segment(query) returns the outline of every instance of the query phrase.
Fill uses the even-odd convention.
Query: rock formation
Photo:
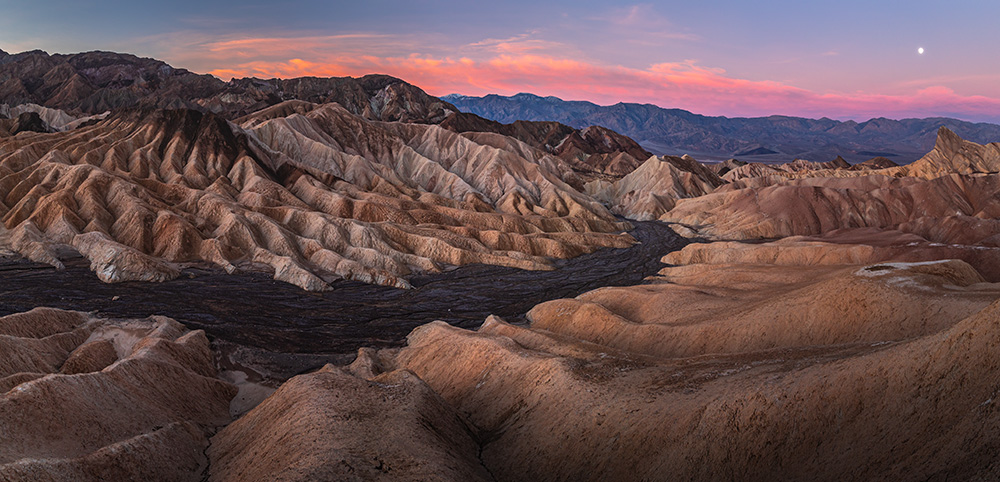
[[[1000,282],[1000,248],[992,246],[933,243],[918,235],[889,229],[869,228],[852,228],[832,231],[822,236],[793,236],[770,242],[759,243],[729,242],[693,243],[664,257],[662,262],[678,265],[701,264],[764,264],[789,266],[871,264],[888,261],[919,262],[947,259],[960,259],[975,267],[985,278],[993,282]]]
[[[674,207],[677,199],[698,197],[707,194],[724,183],[717,174],[688,156],[682,157],[665,156],[661,157],[652,156],[638,168],[619,180],[611,182],[597,180],[585,185],[585,192],[609,206],[612,212],[628,218],[643,221],[656,219]]]
[[[945,175],[952,174],[996,173],[1000,172],[1000,144],[996,143],[981,145],[964,140],[947,128],[941,127],[933,150],[918,160],[909,165],[886,169],[893,174],[931,179]]]
[[[898,167],[897,163],[884,157],[873,157],[873,158],[851,166],[846,169],[852,170],[868,170],[883,169],[891,167]]]
[[[335,104],[292,103],[282,104],[242,120],[242,128],[216,116],[189,110],[124,111],[72,131],[49,134],[28,133],[0,140],[0,214],[11,233],[12,248],[33,260],[60,267],[60,250],[73,249],[89,259],[95,272],[105,281],[170,279],[189,263],[210,263],[227,270],[267,268],[278,279],[312,290],[324,290],[330,280],[344,278],[406,288],[408,273],[437,271],[449,265],[484,263],[531,269],[549,269],[551,259],[570,257],[602,247],[624,247],[631,238],[616,234],[626,227],[596,202],[561,182],[562,173],[572,169],[564,161],[507,137],[477,133],[458,134],[433,125],[372,122]]]
[[[415,375],[404,370],[376,376],[369,380],[353,376],[342,368],[328,366],[315,372],[293,378],[260,405],[214,437],[208,453],[212,461],[210,481],[273,480],[296,481],[335,480],[440,480],[487,481],[494,480],[478,460],[478,445],[473,429],[461,415]]]
[[[718,175],[722,176],[734,169],[747,164],[748,163],[734,158],[732,158],[722,162],[709,164],[706,166]]]
[[[781,238],[791,236],[818,236],[838,229],[871,227],[917,234],[929,242],[995,247],[1000,239],[1000,207],[997,196],[1000,191],[1000,175],[996,174],[1000,155],[996,144],[982,146],[957,139],[950,131],[942,129],[937,147],[921,160],[910,165],[867,170],[829,169],[799,171],[796,180],[767,174],[734,182],[700,198],[682,201],[660,219],[695,228],[700,235],[718,239],[740,240]],[[727,176],[753,165],[749,164],[727,172]]]
[[[649,156],[635,141],[602,127],[579,129],[554,122],[499,123],[454,111],[453,106],[393,77],[221,81],[132,56],[99,52],[69,55],[0,54],[0,131],[0,251],[65,269],[68,259],[82,255],[101,281],[170,281],[192,266],[264,272],[308,290],[323,290],[342,278],[407,289],[413,276],[473,263],[548,271],[560,259],[635,242],[616,215],[666,221],[693,243],[662,258],[668,266],[641,285],[604,288],[536,305],[514,324],[492,315],[475,331],[437,321],[415,328],[399,348],[401,329],[389,330],[383,303],[363,315],[377,321],[382,349],[362,348],[353,363],[306,372],[287,369],[312,353],[278,353],[266,359],[162,317],[126,321],[46,308],[0,317],[0,480],[847,480],[998,480],[1000,334],[1000,144],[978,145],[941,128],[933,151],[905,167],[878,157],[852,167],[847,161],[701,165],[691,157]],[[737,122],[742,130],[768,125],[783,132],[897,129],[878,119],[862,124],[775,117]],[[656,263],[669,230],[651,223],[639,227],[642,271]],[[421,286],[454,296],[455,283],[468,284],[469,269]],[[643,273],[638,268],[589,257],[588,271]],[[266,367],[282,363],[283,386],[258,386]],[[296,341],[299,320],[263,332]],[[764,144],[726,144],[758,156],[773,151]],[[485,303],[472,287],[458,303]],[[574,271],[558,271],[556,281],[570,286]],[[282,308],[254,321],[263,324],[293,308]],[[556,109],[563,101],[523,96]],[[243,331],[246,319],[224,320]]]
[[[454,113],[440,123],[441,127],[461,133],[466,132],[492,132],[511,137],[556,156],[570,163],[576,172],[582,175],[584,181],[596,179],[617,179],[631,172],[651,155],[634,141],[611,130],[598,126],[591,126],[580,130],[555,122],[546,122],[516,121],[510,124],[501,124],[469,113]]]
[[[30,103],[80,114],[97,114],[124,108],[185,108],[212,112],[228,118],[235,118],[287,100],[295,99],[318,103],[338,103],[354,113],[369,119],[428,123],[439,122],[458,110],[448,103],[428,95],[420,89],[395,78],[383,75],[370,75],[360,78],[307,78],[262,80],[253,78],[235,79],[225,82],[210,75],[198,75],[183,69],[174,68],[158,60],[117,53],[96,51],[69,55],[51,54],[36,50],[0,57],[0,102],[14,106]]]
[[[1000,205],[994,196],[1000,188],[1000,176],[975,176],[954,174],[927,181],[915,178],[893,178],[875,175],[851,178],[809,178],[789,181],[760,188],[749,187],[735,190],[721,190],[696,199],[682,201],[660,219],[699,227],[699,233],[721,239],[740,239],[777,238],[798,235],[818,235],[840,228],[877,227],[917,233],[934,242],[994,246],[1000,227],[995,219]]]
[[[0,480],[200,480],[210,464],[205,452],[214,430],[229,423],[229,405],[237,389],[217,378],[208,341],[202,331],[189,331],[173,320],[156,316],[148,320],[114,321],[98,319],[81,313],[41,308],[25,313],[0,317],[0,416],[0,432],[4,437],[0,449]]]

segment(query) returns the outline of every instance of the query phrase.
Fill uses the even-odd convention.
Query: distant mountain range
[[[938,129],[944,126],[966,139],[980,143],[1000,141],[1000,125],[968,122],[950,118],[898,119],[877,118],[862,122],[778,116],[751,118],[712,117],[695,114],[685,110],[663,108],[650,104],[620,103],[604,107],[587,101],[567,101],[557,98],[523,93],[512,96],[489,95],[480,97],[453,94],[441,98],[461,110],[503,123],[509,123],[516,120],[555,121],[577,128],[595,125],[603,126],[630,137],[653,153],[676,155],[689,154],[701,160],[721,160],[735,157],[747,161],[788,161],[798,158],[814,161],[827,161],[840,156],[851,162],[859,162],[875,157],[885,157],[899,163],[907,163],[917,159],[934,147]]]
[[[649,152],[676,155],[689,154],[700,160],[722,160],[735,157],[746,161],[787,162],[795,158],[826,162],[840,156],[854,163],[880,156],[902,163],[913,161],[933,148],[938,127],[945,126],[970,141],[983,143],[1000,140],[1000,126],[942,118],[891,120],[879,117],[862,123],[778,116],[759,118],[708,117],[677,109],[666,109],[648,104],[617,104],[610,106],[527,94],[475,97],[452,95],[440,99],[427,94],[418,87],[387,75],[368,75],[363,77],[271,79],[245,78],[226,81],[171,66],[159,60],[119,53],[98,51],[64,55],[36,50],[15,54],[0,51],[0,106],[34,104],[67,112],[78,118],[126,108],[157,109],[192,109],[216,114],[231,120],[290,99],[320,104],[336,102],[351,112],[371,120],[438,124],[455,132],[488,131],[511,136],[571,162],[585,177],[606,174],[620,175],[637,167]],[[27,117],[17,126],[5,126],[13,131],[33,126]],[[478,120],[458,111],[474,114],[505,125]],[[590,125],[607,128],[586,130]]]

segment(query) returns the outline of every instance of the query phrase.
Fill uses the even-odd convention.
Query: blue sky
[[[374,71],[399,76],[437,95],[531,92],[602,103],[645,102],[717,115],[752,115],[783,114],[863,119],[881,115],[892,117],[947,115],[974,120],[1000,121],[1000,69],[996,56],[1000,33],[991,20],[1000,15],[1000,2],[970,1],[953,4],[926,1],[892,2],[711,1],[701,2],[495,2],[401,1],[338,2],[302,0],[284,2],[183,0],[170,2],[64,1],[11,2],[0,1],[0,49],[12,52],[40,48],[50,52],[68,53],[96,49],[122,51],[159,58],[173,65],[226,78],[236,76],[360,75]]]

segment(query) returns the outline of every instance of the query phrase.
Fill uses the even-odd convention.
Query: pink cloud
[[[652,103],[663,107],[680,108],[707,115],[746,116],[786,115],[864,119],[883,116],[896,118],[909,117],[951,116],[974,120],[1000,121],[1000,98],[960,95],[944,86],[929,86],[905,95],[888,95],[873,93],[818,93],[778,82],[742,79],[730,76],[725,70],[704,66],[693,60],[657,64],[641,69],[564,58],[537,51],[526,36],[507,39],[492,39],[472,45],[479,50],[458,57],[423,55],[367,55],[354,48],[332,55],[322,46],[329,45],[330,38],[280,39],[244,39],[206,44],[206,55],[214,59],[219,67],[209,72],[222,78],[239,77],[356,76],[372,73],[384,73],[398,77],[419,86],[434,95],[460,93],[469,95],[531,93],[606,104],[621,102]],[[364,35],[337,37],[338,42],[355,42],[365,39]]]

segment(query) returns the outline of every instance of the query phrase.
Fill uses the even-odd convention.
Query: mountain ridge
[[[703,160],[723,160],[747,152],[760,154],[744,154],[740,157],[751,161],[786,162],[798,157],[819,162],[833,159],[839,155],[852,162],[860,162],[873,157],[888,157],[899,163],[914,161],[933,148],[939,126],[945,126],[966,139],[983,143],[1000,138],[1000,125],[968,122],[944,117],[896,120],[880,117],[861,122],[832,120],[826,117],[816,119],[779,115],[749,118],[739,117],[707,116],[676,108],[664,108],[651,104],[623,103],[603,106],[587,101],[568,101],[552,96],[544,97],[533,94],[520,93],[513,96],[488,95],[479,97],[451,94],[440,98],[461,110],[503,123],[519,120],[543,120],[561,122],[575,128],[586,125],[600,125],[632,138],[645,148],[655,153],[675,155],[688,154]],[[767,154],[768,149],[776,154]]]
[[[13,54],[0,55],[0,104],[17,105],[31,103],[76,114],[100,114],[107,111],[128,108],[195,109],[233,119],[288,100],[301,100],[314,103],[336,102],[352,112],[373,120],[438,123],[457,109],[403,80],[383,74],[373,74],[360,77],[303,77],[288,79],[268,79],[246,78],[225,81],[208,74],[198,74],[182,68],[176,68],[160,60],[124,53],[94,51],[71,54],[49,54],[41,49]]]
[[[357,77],[237,78],[227,81],[172,66],[160,60],[123,53],[94,51],[72,54],[49,54],[41,49],[10,55],[0,55],[0,120],[28,110],[37,111],[51,128],[58,130],[75,126],[72,121],[124,109],[189,109],[218,115],[231,121],[292,101],[319,104],[337,103],[352,113],[373,121],[437,124],[457,132],[486,131],[509,135],[570,162],[579,173],[578,179],[566,179],[577,187],[594,178],[613,179],[628,173],[652,155],[631,139],[605,128],[577,129],[554,122],[520,122],[504,125],[470,114],[462,113],[454,106],[401,79],[383,74],[373,74]],[[0,134],[9,135],[14,125],[0,125]]]

